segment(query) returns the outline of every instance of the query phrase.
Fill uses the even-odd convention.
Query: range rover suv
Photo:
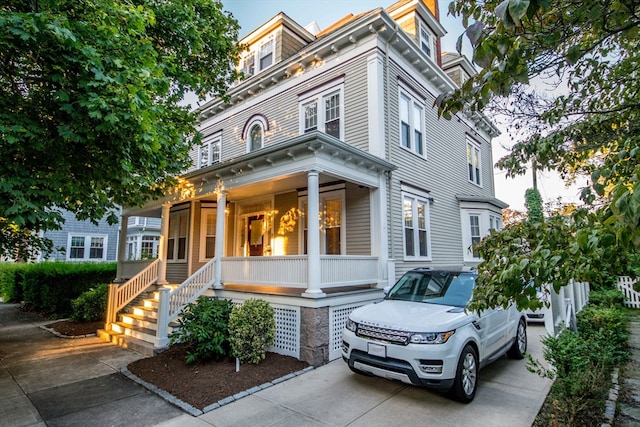
[[[445,270],[416,269],[408,272],[387,292],[384,300],[355,309],[350,315],[343,333],[342,356],[352,371],[360,374],[373,375],[410,384],[449,391],[454,399],[466,403],[474,399],[478,382],[478,370],[507,353],[511,358],[522,359],[527,348],[526,317],[513,306],[508,309],[498,308],[478,313],[465,310],[471,298],[476,276],[476,272]]]

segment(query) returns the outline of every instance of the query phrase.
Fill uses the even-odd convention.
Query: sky
[[[305,26],[315,21],[322,30],[350,13],[355,14],[381,7],[385,8],[396,2],[393,0],[222,0],[223,7],[237,19],[241,27],[239,34],[240,39],[282,11],[301,25]],[[507,178],[505,172],[494,168],[495,197],[509,204],[511,209],[524,210],[524,194],[526,189],[532,187],[533,180],[531,173],[515,178]],[[580,189],[577,185],[567,188],[555,172],[538,172],[538,187],[544,202],[554,201],[560,196],[564,202],[579,202]],[[457,39],[464,29],[459,18],[449,16],[447,12],[449,0],[439,0],[441,23],[448,32],[442,40],[442,51],[454,52]],[[509,139],[504,125],[497,124],[503,134],[493,140],[493,164],[509,152],[506,148],[513,144]],[[463,53],[471,58],[471,49],[469,43],[463,43]]]

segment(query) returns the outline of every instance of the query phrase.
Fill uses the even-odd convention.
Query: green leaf
[[[521,19],[526,13],[530,5],[530,0],[510,0],[508,10],[509,14],[516,26],[521,26]]]

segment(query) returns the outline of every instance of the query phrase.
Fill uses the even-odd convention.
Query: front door
[[[264,235],[265,231],[264,226],[264,215],[258,215],[254,216],[249,216],[247,220],[247,242],[249,249],[249,256],[263,256],[264,240]]]

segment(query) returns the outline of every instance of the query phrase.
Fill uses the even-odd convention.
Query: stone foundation
[[[319,366],[328,363],[329,359],[329,307],[314,308],[300,307],[301,320],[300,327],[300,360],[304,361],[314,366]]]

